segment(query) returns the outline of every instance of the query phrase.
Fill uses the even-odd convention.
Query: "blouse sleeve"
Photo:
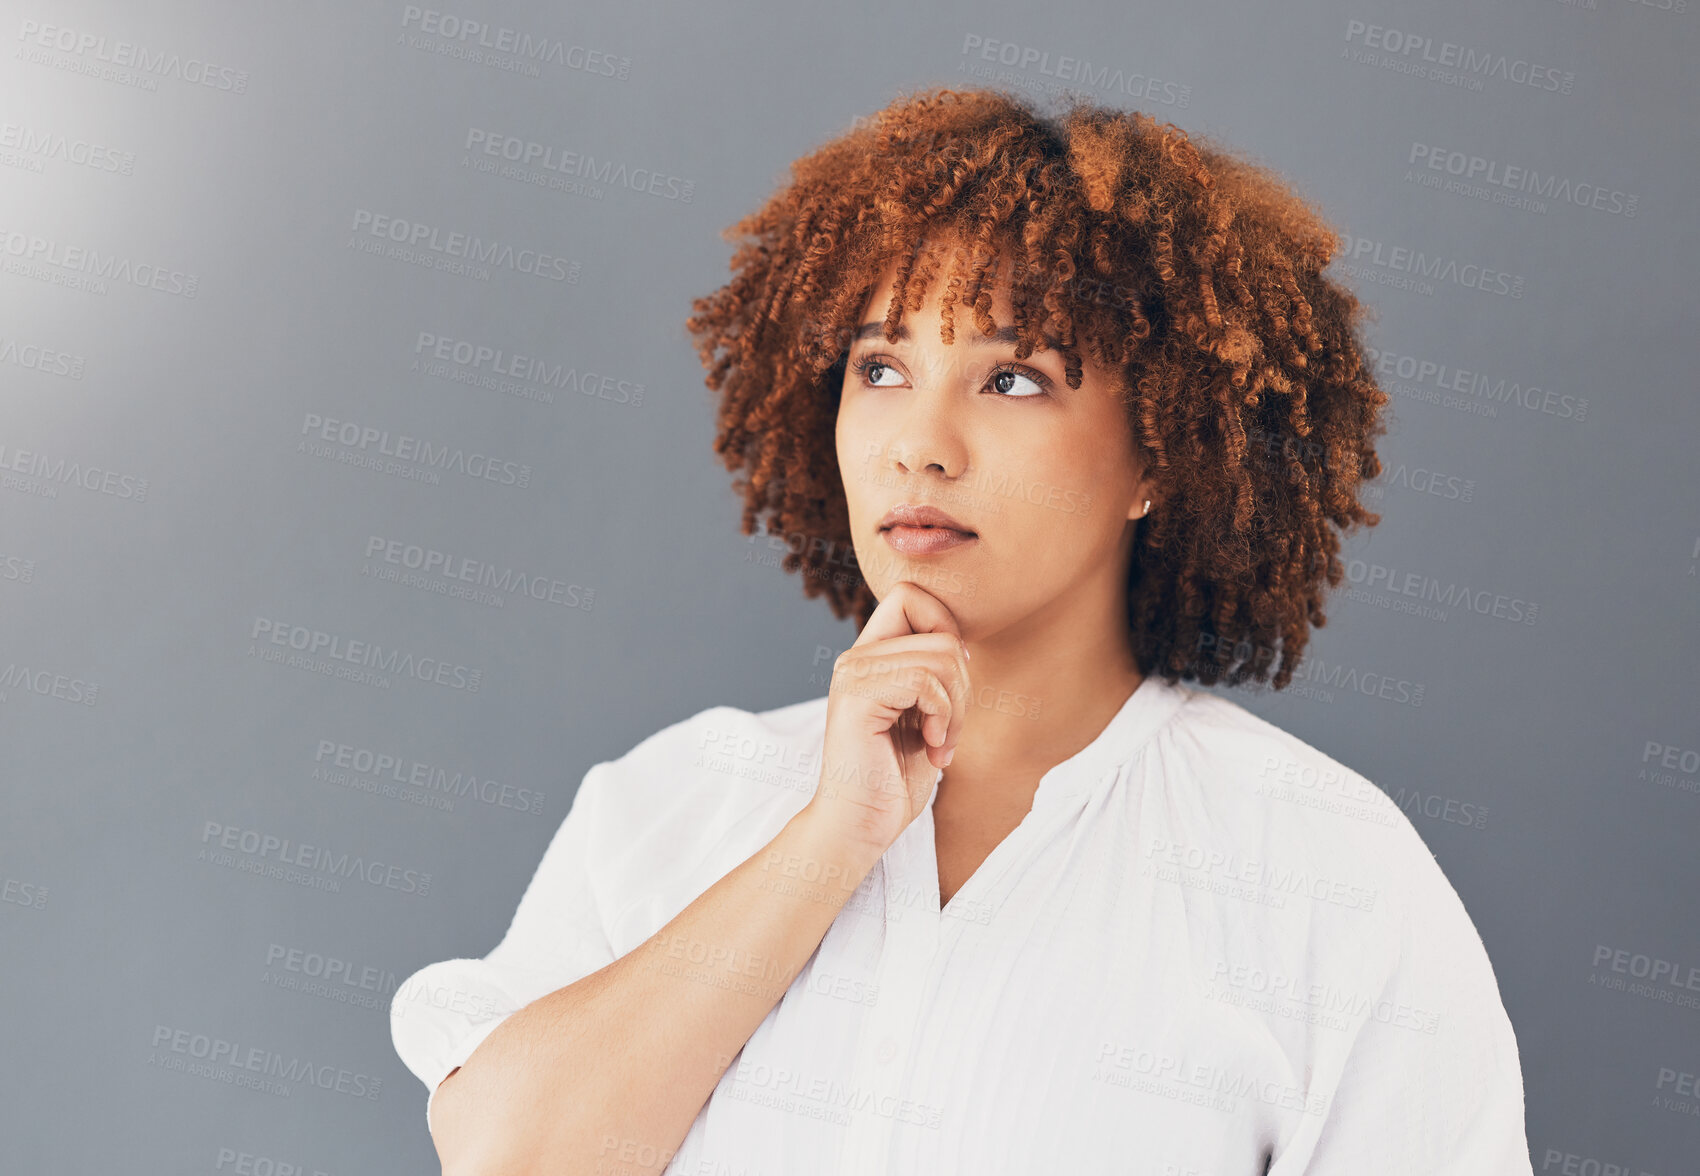
[[[1358,1176],[1369,1171],[1386,1176],[1533,1176],[1524,1123],[1524,1092],[1518,1047],[1484,944],[1455,891],[1430,858],[1421,872],[1430,883],[1404,915],[1398,960],[1345,1055],[1330,1098],[1275,1157],[1268,1176]]]
[[[507,1017],[530,1003],[613,962],[615,957],[598,912],[589,858],[596,837],[599,796],[609,764],[599,763],[589,770],[522,897],[507,933],[483,959],[455,958],[432,963],[413,973],[398,989],[391,1004],[392,1041],[402,1062],[427,1085],[427,1127],[437,1089]]]

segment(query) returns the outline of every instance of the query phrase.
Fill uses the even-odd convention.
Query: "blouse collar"
[[[1146,743],[1194,692],[1178,684],[1172,686],[1156,675],[1146,675],[1099,734],[1081,750],[1047,770],[1041,777],[1033,802],[1034,809],[1052,799],[1078,795],[1092,788],[1115,769],[1135,758]]]

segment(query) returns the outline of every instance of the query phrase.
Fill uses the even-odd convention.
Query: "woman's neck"
[[[972,697],[964,715],[955,753],[944,778],[965,783],[973,793],[1003,793],[1012,789],[1032,793],[1043,773],[1086,747],[1109,723],[1143,679],[1129,649],[1121,659],[1105,659],[1102,644],[1075,659],[1053,656],[1017,661],[1001,654],[997,646],[970,644],[969,678]],[[940,800],[948,789],[941,780]],[[965,799],[959,786],[955,800]]]

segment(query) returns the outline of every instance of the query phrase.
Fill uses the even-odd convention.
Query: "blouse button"
[[[895,1041],[889,1036],[880,1041],[875,1058],[882,1064],[889,1064],[897,1054],[897,1046]]]

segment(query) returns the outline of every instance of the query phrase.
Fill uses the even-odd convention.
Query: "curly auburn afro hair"
[[[906,308],[919,310],[948,243],[967,246],[940,295],[944,342],[951,344],[958,303],[984,334],[996,331],[986,276],[1013,262],[1010,292],[1021,359],[1048,333],[1060,342],[1070,388],[1081,384],[1080,348],[1123,375],[1120,393],[1163,506],[1144,518],[1127,575],[1130,634],[1141,674],[1235,685],[1248,680],[1286,687],[1304,654],[1311,625],[1324,626],[1323,596],[1344,578],[1338,531],[1381,521],[1357,500],[1361,482],[1382,472],[1374,447],[1388,398],[1364,363],[1358,328],[1367,313],[1350,290],[1320,275],[1340,241],[1318,213],[1266,169],[1144,113],[1106,108],[1072,95],[1061,115],[1049,119],[1004,90],[941,88],[910,94],[793,163],[789,184],[721,235],[736,247],[729,284],[694,302],[686,325],[719,398],[717,449],[744,498],[742,533],[752,535],[757,516],[790,546],[783,569],[804,572],[804,591],[864,627],[878,602],[858,570],[833,554],[854,550],[834,437],[848,347],[861,310],[887,268],[895,262],[895,295],[884,313],[888,339]]]

